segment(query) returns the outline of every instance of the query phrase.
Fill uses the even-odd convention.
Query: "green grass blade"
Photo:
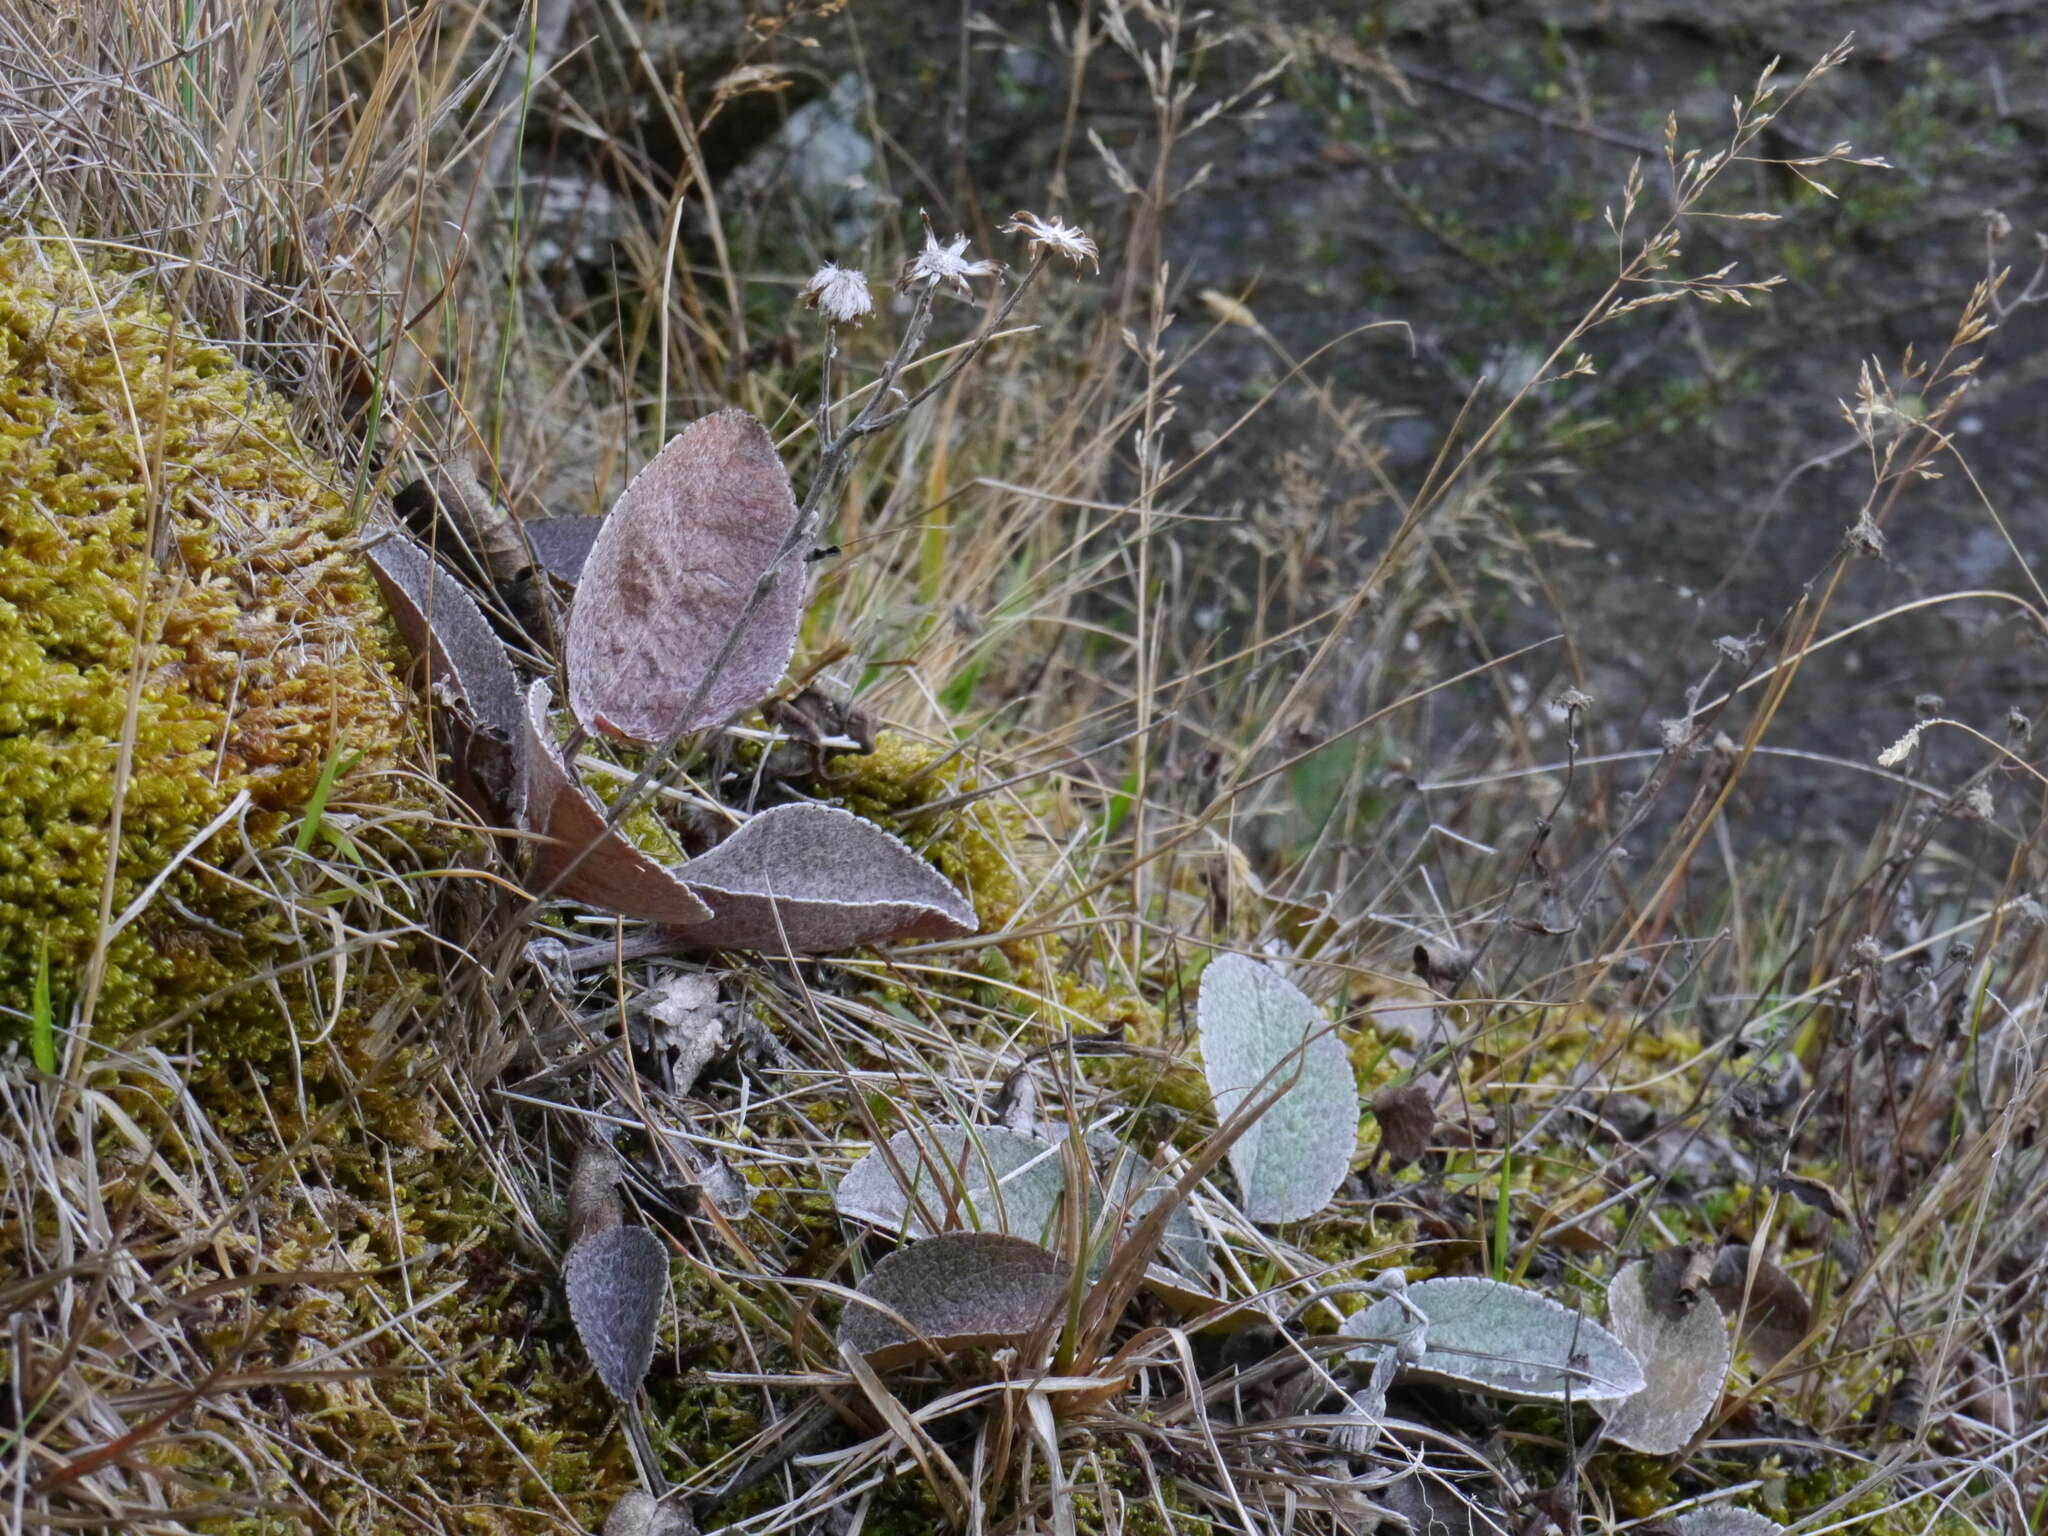
[[[338,746],[330,755],[322,770],[308,803],[303,821],[295,840],[295,852],[308,853],[324,827],[324,813],[335,785],[343,774],[351,770],[361,759],[361,752],[349,753],[344,758]]]
[[[45,1074],[54,1075],[58,1069],[55,1046],[54,1015],[50,982],[48,937],[44,933],[39,944],[37,970],[33,986],[30,1025],[30,1042],[32,1057],[37,1068]]]

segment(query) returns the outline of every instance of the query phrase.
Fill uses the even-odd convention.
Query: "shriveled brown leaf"
[[[1064,1301],[1071,1272],[1066,1262],[1026,1239],[987,1232],[955,1232],[914,1241],[882,1260],[857,1289],[860,1300],[849,1300],[837,1333],[839,1344],[884,1369],[924,1355],[933,1347],[943,1353],[1016,1344],[1042,1329]],[[916,1331],[907,1333],[891,1312]]]
[[[681,873],[693,893],[709,904],[709,916],[682,928],[680,937],[700,947],[812,953],[837,951],[890,940],[954,938],[975,932],[978,924],[972,905],[938,871],[881,828],[837,807],[799,803],[771,808],[752,819],[720,845],[684,866]]]
[[[549,688],[545,681],[536,681],[529,691],[522,723],[521,767],[518,800],[520,825],[538,835],[529,878],[534,889],[589,903],[628,916],[677,925],[707,921],[713,912],[673,873],[615,830],[605,830],[606,810],[571,774],[548,725]],[[571,870],[571,861],[594,842],[598,845]]]
[[[1433,1097],[1421,1084],[1410,1083],[1380,1090],[1371,1100],[1371,1107],[1380,1128],[1380,1149],[1387,1156],[1389,1170],[1397,1171],[1420,1160],[1428,1151],[1437,1121]]]
[[[1683,1244],[1658,1251],[1649,1259],[1648,1298],[1653,1309],[1668,1320],[1676,1321],[1691,1312],[1707,1294],[1712,1281],[1714,1264],[1705,1249],[1691,1244]]]
[[[1812,1326],[1812,1309],[1802,1288],[1769,1259],[1756,1258],[1754,1280],[1747,1279],[1752,1263],[1752,1250],[1747,1244],[1729,1244],[1721,1249],[1711,1275],[1711,1293],[1726,1314],[1740,1319],[1740,1335],[1744,1344],[1765,1368],[1774,1365],[1802,1341]]]
[[[673,732],[713,727],[770,694],[791,660],[804,603],[805,569],[800,560],[782,558],[800,518],[785,469],[765,428],[744,410],[728,409],[698,420],[667,444],[625,490],[600,528],[582,568],[568,624],[567,657],[570,708],[587,729],[643,742],[660,742]],[[761,580],[776,569],[772,590],[741,626]],[[737,629],[740,642],[714,676],[712,665]]]

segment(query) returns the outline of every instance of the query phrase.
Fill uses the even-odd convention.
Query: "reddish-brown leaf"
[[[606,809],[572,776],[548,725],[549,688],[545,681],[536,681],[529,690],[523,722],[518,804],[520,826],[541,836],[534,849],[530,880],[533,889],[589,903],[628,916],[677,925],[705,922],[713,913],[671,870],[667,869],[615,830],[606,830]],[[595,842],[597,846],[571,869],[572,860]]]

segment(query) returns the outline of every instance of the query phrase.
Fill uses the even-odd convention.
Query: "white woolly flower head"
[[[1004,234],[1024,234],[1032,251],[1063,257],[1077,267],[1085,260],[1093,270],[1099,270],[1097,245],[1079,227],[1066,224],[1057,217],[1045,218],[1027,211],[1018,211],[1001,229]]]
[[[835,323],[856,324],[873,312],[873,300],[865,274],[858,270],[840,266],[828,260],[812,276],[801,292],[801,302],[807,307],[818,311]]]
[[[965,254],[970,237],[957,233],[951,240],[941,243],[927,215],[922,215],[926,239],[925,248],[905,263],[897,285],[900,291],[922,285],[929,288],[944,285],[963,297],[971,296],[969,279],[999,275],[1002,270],[1000,263],[985,259],[969,260]]]

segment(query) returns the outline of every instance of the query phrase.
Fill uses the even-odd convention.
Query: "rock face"
[[[834,251],[857,252],[873,230],[884,204],[884,191],[872,178],[877,154],[875,144],[859,124],[865,101],[860,76],[851,72],[840,75],[829,92],[791,111],[786,122],[732,171],[727,188],[757,203],[773,195],[792,195],[806,206],[811,217],[825,219]]]
[[[401,796],[396,770],[412,749],[411,696],[387,659],[388,620],[349,539],[354,520],[330,470],[301,449],[282,400],[160,307],[145,276],[79,267],[61,244],[25,238],[0,243],[0,997],[26,998],[45,946],[60,1021],[81,997],[96,945],[113,826],[112,927],[93,1009],[95,1039],[188,1012],[201,1020],[202,1044],[254,1055],[282,1040],[275,992],[245,978],[294,959],[300,948],[264,887],[293,877],[280,866],[329,761],[353,758],[328,803],[357,810]]]

